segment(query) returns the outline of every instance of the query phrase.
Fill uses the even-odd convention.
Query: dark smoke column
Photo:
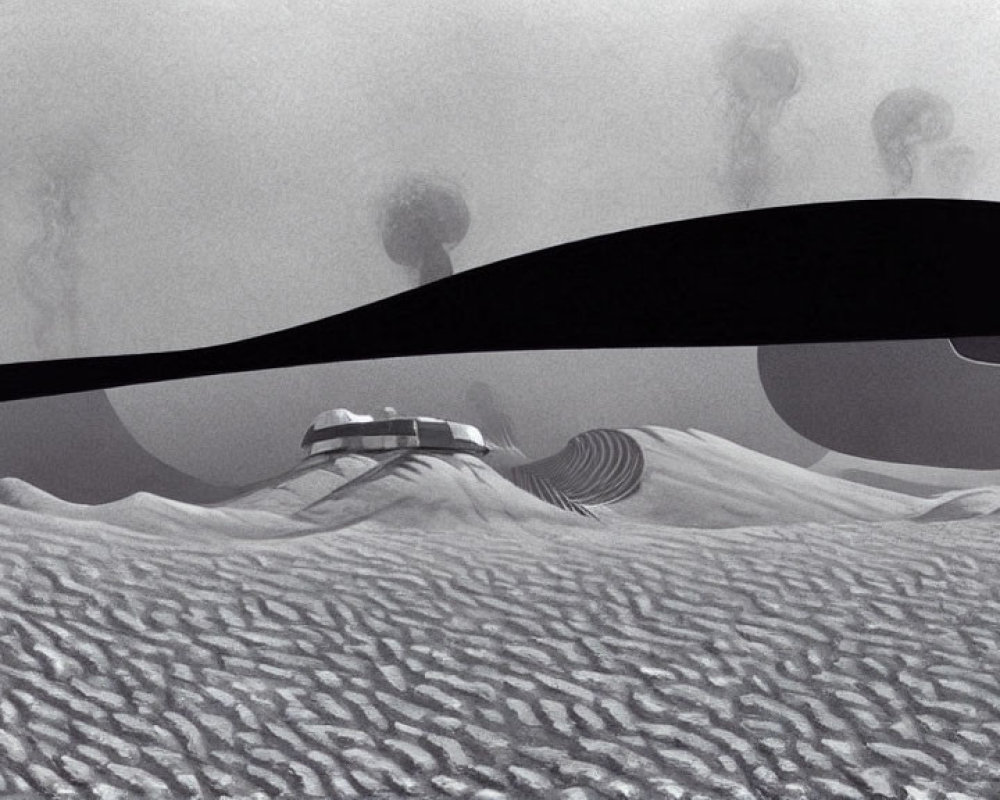
[[[908,187],[913,183],[917,150],[919,146],[943,140],[950,135],[953,125],[953,113],[951,107],[944,99],[925,90],[911,87],[892,91],[877,105],[872,118],[872,128],[881,159],[891,181],[891,191],[894,196]]]
[[[382,242],[387,254],[395,263],[418,269],[422,284],[453,275],[453,269],[449,251],[465,237],[470,224],[469,209],[457,189],[441,181],[419,176],[408,176],[395,185],[385,198],[380,214],[379,225]]]
[[[801,77],[800,64],[790,45],[783,40],[755,42],[739,38],[727,47],[723,54],[722,73],[729,93],[729,113],[734,127],[731,135],[729,159],[726,180],[734,201],[740,208],[748,208],[755,204],[768,187],[771,176],[771,131],[777,123],[785,104],[799,89]]]

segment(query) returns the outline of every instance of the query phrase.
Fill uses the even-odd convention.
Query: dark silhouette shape
[[[387,254],[395,263],[419,269],[421,285],[453,274],[452,262],[448,251],[465,237],[470,224],[469,209],[456,188],[439,181],[420,176],[410,176],[399,182],[386,197],[379,221],[382,242]]]
[[[973,337],[955,338],[951,340],[951,345],[958,355],[967,360],[983,364],[1000,365],[1000,336],[991,336],[987,337]]]
[[[722,72],[729,94],[729,111],[733,126],[727,174],[727,182],[737,207],[748,208],[760,199],[770,180],[773,160],[770,147],[771,131],[777,122],[786,102],[799,90],[801,79],[801,66],[790,44],[782,39],[756,42],[741,38],[730,43],[723,53]]]
[[[66,501],[91,504],[111,502],[142,490],[168,498],[195,503],[216,502],[236,493],[236,489],[213,486],[183,473],[158,460],[143,449],[123,424],[103,391],[96,391],[4,403],[0,404],[0,477],[16,477]]]
[[[953,114],[951,106],[942,98],[921,88],[911,87],[892,91],[877,105],[872,118],[872,129],[883,164],[890,178],[892,195],[898,194],[913,183],[918,146],[942,140],[950,135],[953,125]]]
[[[719,346],[909,338],[919,339],[1000,335],[995,296],[981,284],[982,253],[992,251],[1000,218],[1000,204],[966,200],[909,199],[847,202],[780,207],[681,221],[607,235],[531,253],[472,270],[319,321],[225,345],[183,351],[0,365],[0,400],[234,372],[331,362],[448,353],[557,349]]]
[[[758,364],[762,385],[775,410],[789,426],[807,438],[831,450],[874,460],[965,469],[1000,469],[1000,427],[997,423],[997,405],[1000,400],[1000,370],[966,361],[956,355],[946,340],[903,342],[867,342],[763,347],[758,350]]]

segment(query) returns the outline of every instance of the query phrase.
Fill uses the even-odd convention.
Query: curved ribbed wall
[[[597,429],[573,437],[564,449],[554,456],[513,468],[509,477],[515,485],[555,505],[588,514],[585,507],[615,503],[634,493],[640,486],[645,464],[642,448],[631,436],[620,431],[607,429]]]

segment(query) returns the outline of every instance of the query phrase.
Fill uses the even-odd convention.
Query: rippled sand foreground
[[[274,542],[213,541],[196,536],[172,541],[75,521],[0,526],[0,796],[112,798],[731,798],[742,800],[845,798],[993,798],[1000,781],[1000,558],[994,519],[959,522],[810,525],[719,531],[632,527],[612,531],[503,524],[437,532],[365,527]]]

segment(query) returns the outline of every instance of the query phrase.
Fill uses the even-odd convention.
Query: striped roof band
[[[339,452],[354,452],[358,453],[410,449],[426,449],[430,450],[483,453],[487,452],[486,448],[471,442],[457,440],[445,445],[429,445],[414,437],[351,437],[347,438],[338,438],[317,442],[310,446],[308,455]]]
[[[325,439],[352,436],[376,436],[380,435],[399,436],[417,436],[417,422],[412,419],[403,419],[382,420],[370,422],[359,422],[323,427],[310,427],[303,439],[301,446],[306,447],[317,441],[321,441]]]
[[[315,442],[310,446],[309,455],[342,451],[360,452],[416,448],[421,446],[419,439],[414,436],[406,437],[396,436],[369,437],[339,437]]]
[[[381,450],[409,448],[460,450],[484,453],[489,451],[479,430],[471,425],[427,418],[397,418],[397,419],[319,427],[312,426],[307,432],[301,445],[312,454],[342,450]]]

